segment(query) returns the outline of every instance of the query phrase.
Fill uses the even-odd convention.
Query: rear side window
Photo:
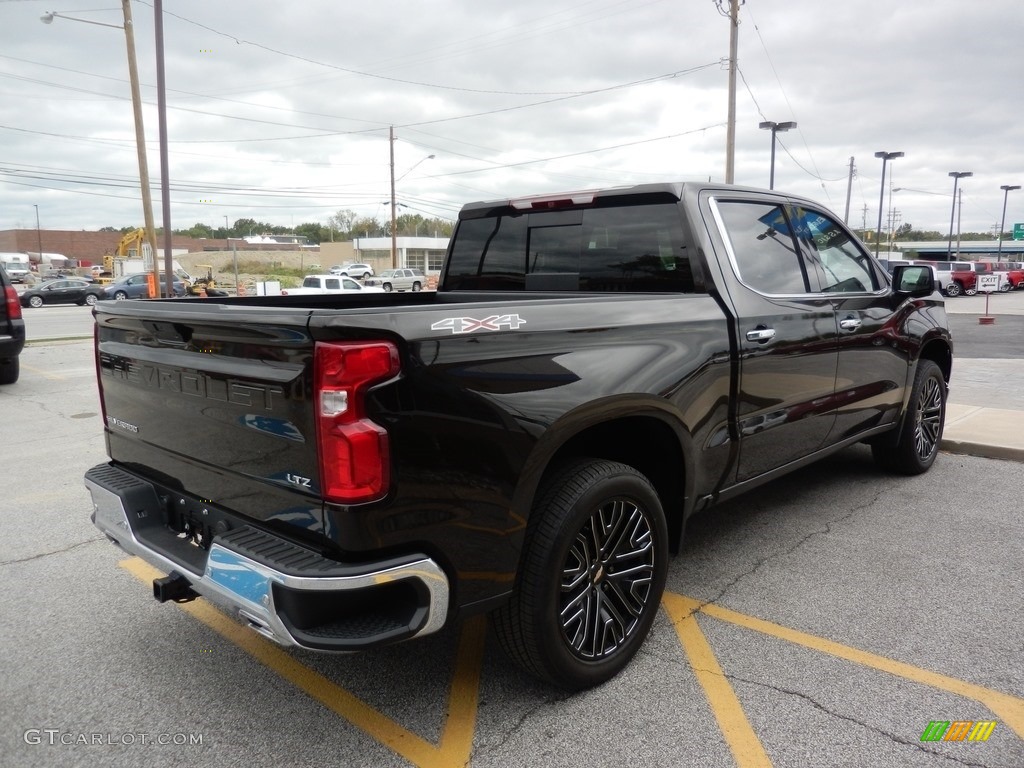
[[[651,204],[509,214],[460,221],[445,279],[447,290],[575,290],[591,292],[694,292],[694,284],[679,211],[674,203]]]

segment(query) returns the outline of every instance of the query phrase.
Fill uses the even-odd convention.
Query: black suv
[[[19,356],[25,343],[25,327],[18,295],[5,269],[0,264],[0,290],[3,300],[0,309],[0,384],[11,384],[16,382],[19,376]]]

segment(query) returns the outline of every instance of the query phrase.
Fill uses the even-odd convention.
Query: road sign
[[[989,293],[998,291],[1000,279],[999,274],[984,274],[977,277],[977,291],[983,293]]]
[[[1015,223],[1013,226],[1013,240],[1024,240],[1024,223]]]

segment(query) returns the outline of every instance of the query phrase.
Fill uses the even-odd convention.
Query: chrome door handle
[[[851,331],[859,329],[862,324],[862,320],[855,318],[848,318],[840,321],[839,325],[841,329]]]
[[[757,328],[746,332],[747,341],[764,343],[769,341],[775,337],[776,331],[770,328]]]

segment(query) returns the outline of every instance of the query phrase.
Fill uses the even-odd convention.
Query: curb
[[[966,455],[993,459],[1024,462],[1024,448],[1009,446],[995,445],[975,442],[968,440],[944,438],[940,442],[940,450],[953,454]]]

